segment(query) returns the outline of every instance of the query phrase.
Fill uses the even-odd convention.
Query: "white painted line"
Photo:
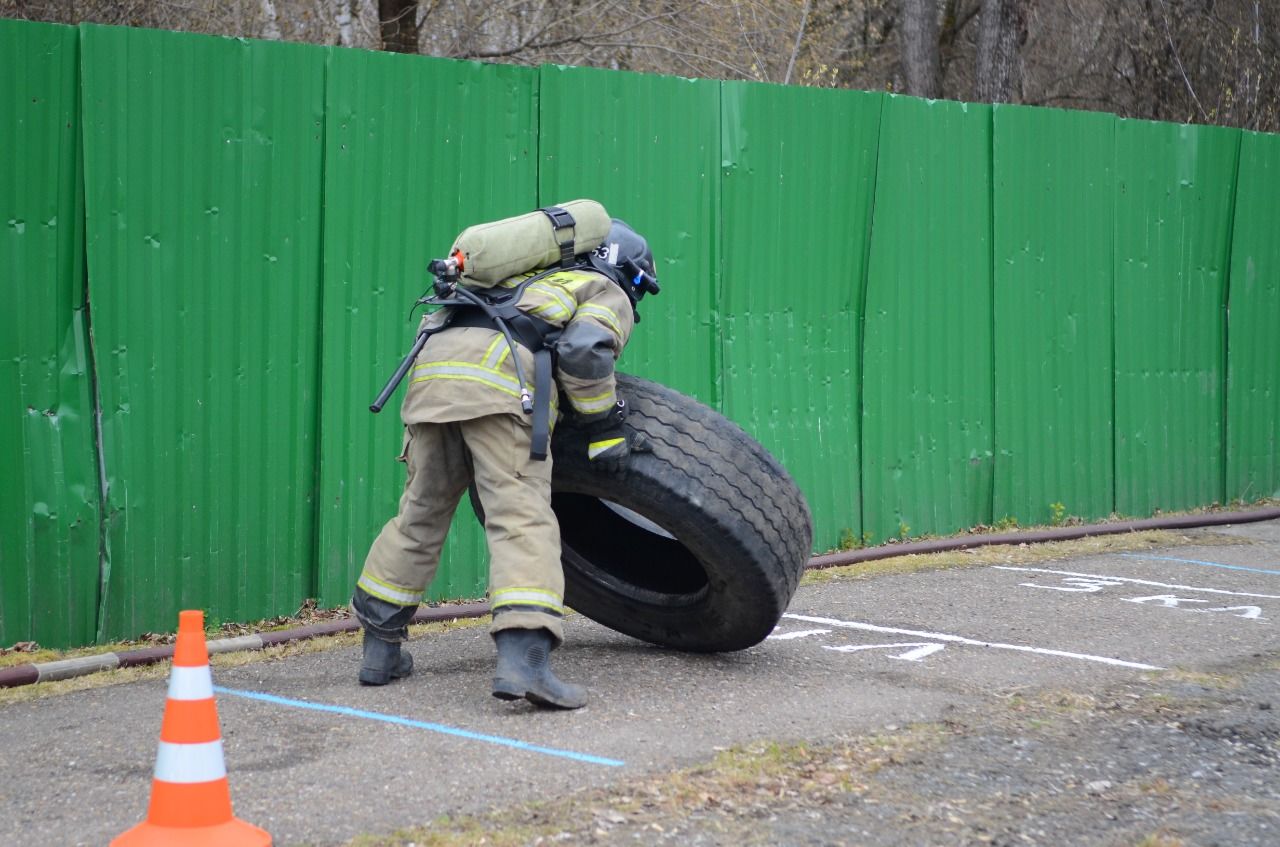
[[[1280,599],[1280,595],[1263,594],[1172,584],[1140,579],[1092,574],[1060,570],[1006,566],[991,566],[995,569],[1024,572],[1032,572],[1074,577],[1083,577],[1091,579],[1124,582],[1173,589],[1237,596],[1267,599]]]
[[[769,635],[766,640],[790,640],[815,635],[826,634],[832,631],[828,629],[814,629],[810,630],[805,630]]]
[[[1107,657],[1050,649],[983,641],[959,636],[898,628],[884,627],[865,623],[845,621],[829,618],[785,613],[784,617],[811,623],[876,632],[899,634],[947,642],[1063,657],[1095,662],[1110,665],[1145,670],[1165,670],[1161,667],[1142,663],[1126,661]]]

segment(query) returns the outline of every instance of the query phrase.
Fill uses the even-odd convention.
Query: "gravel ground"
[[[361,840],[359,844],[631,844],[832,846],[837,845],[1094,845],[1144,847],[1277,845],[1280,841],[1280,652],[1200,673],[1173,673],[1087,695],[1069,691],[1041,691],[1010,695],[978,709],[959,711],[939,722],[792,746],[758,744],[726,752],[707,766],[484,816],[454,820],[388,840]]]
[[[1095,699],[1061,692],[947,721],[944,741],[935,749],[911,754],[880,770],[866,792],[842,794],[815,816],[812,810],[785,810],[765,824],[763,843],[806,845],[866,844],[1119,845],[1277,845],[1280,841],[1280,662],[1274,655],[1249,669],[1225,668],[1226,678],[1203,683],[1170,681],[1118,687]]]

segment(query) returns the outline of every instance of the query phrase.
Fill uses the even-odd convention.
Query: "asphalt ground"
[[[494,649],[484,627],[462,628],[411,640],[415,675],[383,689],[355,685],[358,648],[350,647],[215,670],[218,708],[236,814],[272,833],[278,844],[330,845],[456,816],[558,798],[703,765],[728,749],[767,742],[812,744],[975,715],[1036,691],[1103,693],[1140,680],[1181,679],[1275,656],[1280,649],[1280,521],[1184,532],[1167,546],[1043,561],[1015,549],[971,566],[848,576],[804,584],[772,637],[754,649],[726,655],[686,655],[638,642],[574,616],[567,624],[568,644],[553,656],[558,674],[589,686],[593,700],[580,712],[549,712],[488,696]],[[47,845],[102,844],[144,818],[167,689],[163,677],[149,678],[0,706],[0,844]],[[774,843],[969,843],[919,835],[865,815],[851,840],[800,825],[775,832]],[[1280,822],[1261,816],[1241,824],[1223,844],[1280,844]],[[1280,770],[1232,789],[1280,810]],[[1276,709],[1261,713],[1270,746],[1280,743]],[[1053,832],[1030,830],[1008,843],[1055,843]],[[629,835],[628,843],[659,842],[660,827]],[[1000,766],[997,751],[970,753]],[[698,837],[686,843],[735,843]]]

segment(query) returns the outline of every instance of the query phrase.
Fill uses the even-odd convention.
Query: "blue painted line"
[[[1242,571],[1274,575],[1280,575],[1280,571],[1225,564],[1198,560],[1194,560],[1171,557],[1155,556],[1143,554],[1121,553],[1121,557],[1148,559],[1194,564],[1232,570]]]
[[[390,723],[488,743],[496,744],[592,764],[616,767],[623,766],[625,762],[576,752],[535,745],[515,739],[478,733],[454,727],[352,708],[291,699],[261,692],[232,689],[214,685],[214,692],[280,705]]]

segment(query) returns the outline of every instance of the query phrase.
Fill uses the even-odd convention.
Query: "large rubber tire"
[[[619,373],[619,390],[631,409],[625,425],[648,441],[649,452],[634,452],[622,470],[609,472],[586,460],[586,437],[566,420],[558,424],[554,439],[553,506],[561,527],[567,606],[610,628],[645,641],[682,650],[705,652],[740,650],[761,642],[773,629],[793,596],[811,550],[811,515],[803,495],[782,466],[741,428],[696,400],[652,382]]]

